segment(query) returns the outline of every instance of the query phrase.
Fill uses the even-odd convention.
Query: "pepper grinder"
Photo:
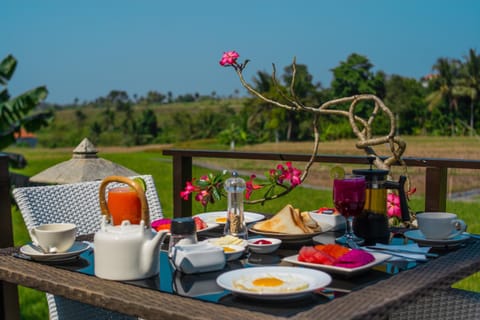
[[[185,217],[181,218],[176,218],[171,221],[169,249],[168,251],[170,259],[173,255],[174,247],[177,245],[193,244],[197,243],[196,225],[192,217]]]
[[[234,171],[229,179],[226,180],[225,185],[225,189],[228,194],[228,200],[227,219],[225,224],[224,233],[226,235],[231,235],[243,239],[247,239],[248,235],[246,224],[244,216],[244,192],[246,188],[246,184],[244,179],[238,177],[238,173]]]

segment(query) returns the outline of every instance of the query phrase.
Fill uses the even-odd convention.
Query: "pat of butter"
[[[346,225],[345,218],[339,214],[338,213],[334,214],[317,213],[317,211],[310,211],[310,215],[317,223],[324,224],[328,224],[332,226],[332,231],[340,230],[346,228]]]

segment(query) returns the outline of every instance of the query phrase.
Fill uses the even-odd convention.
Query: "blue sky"
[[[332,1],[312,0],[245,0],[241,1],[193,0],[157,1],[149,0],[81,0],[74,1],[32,0],[0,0],[0,59],[12,53],[20,61],[16,72],[8,87],[12,95],[16,95],[39,85],[46,85],[49,91],[48,102],[72,103],[76,97],[81,101],[91,101],[114,90],[125,90],[130,94],[145,95],[150,89],[165,93],[170,91],[175,95],[190,93],[229,95],[237,89],[245,93],[232,69],[219,67],[218,61],[224,51],[233,50],[239,51],[241,61],[248,58],[251,62],[244,73],[249,80],[259,71],[271,71],[272,62],[281,70],[290,63],[295,55],[298,63],[306,64],[315,81],[329,88],[332,76],[330,71],[353,52],[366,56],[377,70],[418,79],[429,72],[438,57],[463,58],[471,47],[480,53],[480,0],[338,0]]]

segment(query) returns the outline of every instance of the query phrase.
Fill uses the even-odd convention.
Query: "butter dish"
[[[220,270],[224,268],[226,263],[226,260],[223,248],[214,246],[205,242],[195,243],[197,244],[175,245],[172,256],[172,260],[177,270],[186,274],[190,274],[208,272]]]
[[[337,212],[333,210],[329,211],[325,210],[321,213],[317,212],[319,211],[317,210],[313,211],[310,211],[310,215],[317,223],[324,224],[328,224],[332,226],[332,231],[334,231],[341,230],[346,228],[346,222],[344,217]]]

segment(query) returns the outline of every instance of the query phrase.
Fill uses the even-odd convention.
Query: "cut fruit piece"
[[[145,181],[140,177],[136,177],[132,180],[135,182],[141,187],[144,192],[146,191],[147,187]]]
[[[335,166],[331,168],[330,173],[330,177],[333,179],[340,179],[344,178],[345,174],[345,171],[343,167],[337,166]]]

